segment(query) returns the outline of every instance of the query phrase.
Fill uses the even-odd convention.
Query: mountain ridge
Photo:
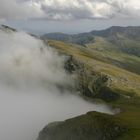
[[[79,140],[89,140],[94,138],[94,140],[133,140],[140,140],[140,119],[139,121],[140,112],[139,108],[140,104],[140,72],[139,74],[140,65],[139,48],[140,46],[137,33],[138,38],[133,38],[134,34],[126,36],[126,31],[122,31],[122,33],[115,32],[113,26],[113,32],[111,28],[108,32],[107,37],[99,36],[94,36],[94,38],[87,37],[87,33],[84,33],[84,36],[77,41],[77,36],[79,39],[79,35],[75,36],[74,35],[76,43],[67,43],[63,41],[57,40],[42,39],[42,41],[48,45],[61,55],[64,55],[70,57],[66,61],[65,68],[72,76],[76,75],[77,91],[83,98],[91,102],[104,103],[110,105],[114,109],[119,109],[119,113],[113,116],[95,112],[90,112],[84,115],[70,119],[61,122],[53,123],[48,125],[41,131],[39,135],[38,140],[54,140],[58,139],[65,140]],[[3,26],[4,30],[12,31],[9,27]],[[79,44],[84,39],[89,39],[82,42],[86,44]],[[88,43],[89,40],[93,42]]]
[[[128,33],[131,35],[135,36],[138,35],[133,33],[134,31],[137,32],[138,32],[140,38],[140,26],[129,26],[125,27],[117,26],[112,26],[112,27],[102,30],[93,30],[89,32],[80,33],[76,34],[68,34],[60,32],[48,33],[41,36],[41,38],[46,39],[46,38],[51,39],[57,40],[64,41],[71,43],[73,43],[73,41],[67,39],[70,38],[78,37],[82,36],[81,37],[89,35],[87,36],[99,36],[106,37],[113,34],[117,32]],[[63,40],[64,35],[65,37]],[[132,30],[133,32],[131,33]],[[127,32],[128,30],[129,32]]]

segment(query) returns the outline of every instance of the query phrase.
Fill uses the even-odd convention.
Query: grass
[[[120,140],[139,140],[140,138],[140,118],[139,120],[140,114],[140,98],[138,97],[134,97],[128,100],[126,99],[122,99],[114,103],[114,105],[120,107],[122,109],[122,113],[121,113],[117,115],[116,116],[121,119],[121,121],[126,123],[128,128],[130,128],[128,129],[130,130],[121,137],[117,139]]]
[[[114,121],[119,120],[120,122],[119,124],[123,126],[125,124],[128,130],[128,131],[124,133],[118,137],[114,138],[117,140],[140,140],[140,118],[139,120],[140,114],[140,77],[139,73],[134,70],[138,69],[139,69],[140,65],[140,58],[132,55],[129,55],[120,51],[115,47],[113,50],[114,46],[114,45],[107,41],[102,38],[96,38],[97,40],[95,44],[89,44],[87,48],[82,48],[73,44],[68,44],[60,41],[56,41],[50,40],[48,42],[49,45],[54,47],[59,50],[60,53],[69,54],[67,55],[72,55],[79,61],[83,63],[90,69],[95,72],[99,72],[104,74],[110,76],[112,80],[109,88],[115,91],[121,95],[122,95],[120,99],[109,103],[112,106],[121,108],[122,112],[119,114],[115,115],[115,117],[111,117]],[[117,66],[121,64],[124,66],[128,65],[130,68],[125,67],[124,69],[122,66]],[[100,113],[97,115],[103,117],[104,115]],[[118,62],[118,64],[114,64],[114,60]],[[110,121],[110,117],[107,117],[109,119],[105,121]],[[63,125],[67,125],[67,121],[63,123],[65,124]],[[76,118],[73,119],[74,124],[76,119]],[[130,70],[131,67],[134,71]],[[103,121],[101,125],[103,126]],[[93,117],[95,113],[93,113]],[[129,97],[131,98],[126,98]],[[85,121],[87,120],[82,120]]]
[[[104,62],[115,65],[118,67],[128,70],[137,74],[140,74],[140,70],[139,72],[140,66],[140,58],[132,54],[130,54],[123,52],[121,47],[118,47],[118,45],[116,45],[110,42],[105,38],[100,37],[96,37],[95,39],[95,43],[89,44],[87,45],[88,49],[94,53],[98,57],[95,59],[99,59],[103,62]],[[123,46],[127,51],[128,47],[133,48],[137,49],[139,51],[138,47],[138,43],[136,47],[137,48],[135,48],[135,44],[132,44],[134,45],[130,47],[129,45],[133,43],[132,41],[130,44],[130,40],[128,41],[127,40],[129,39],[125,39],[125,43],[126,42],[124,46]],[[139,44],[139,49],[140,47],[140,42]]]
[[[91,140],[95,139],[110,140],[115,137],[117,138],[122,135],[122,133],[126,131],[125,126],[125,125],[121,123],[119,119],[118,120],[115,116],[105,115],[107,114],[102,114],[95,112],[88,112],[87,114],[83,115],[70,119],[67,120],[63,122],[59,122],[51,124],[48,125],[40,134],[40,140],[46,139],[49,138],[53,140],[57,139],[58,140],[84,140],[86,139]]]
[[[82,48],[76,46],[72,44],[68,44],[60,41],[56,41],[50,40],[48,42],[50,46],[54,46],[56,48],[62,53],[70,55],[73,55],[77,60],[82,62],[83,63],[91,69],[96,72],[100,72],[104,74],[108,75],[113,79],[112,82],[112,88],[116,90],[116,89],[122,91],[128,92],[133,91],[134,94],[140,95],[140,75],[137,74],[129,71],[125,69],[123,69],[114,65],[115,64],[110,64],[98,59],[97,60],[97,55],[85,48],[80,49]],[[139,62],[140,60],[140,59],[136,58],[138,59]],[[101,55],[100,56],[101,58]]]

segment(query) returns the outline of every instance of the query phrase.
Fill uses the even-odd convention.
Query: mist
[[[47,124],[54,121],[60,121],[83,114],[89,111],[97,111],[112,114],[111,110],[108,106],[104,105],[90,103],[79,97],[72,91],[67,90],[67,88],[63,88],[63,91],[60,87],[74,87],[74,82],[70,75],[66,74],[64,67],[65,56],[59,56],[57,52],[51,48],[44,45],[42,41],[33,37],[29,35],[24,32],[16,32],[6,31],[0,30],[0,140],[35,140],[37,137],[40,130]]]

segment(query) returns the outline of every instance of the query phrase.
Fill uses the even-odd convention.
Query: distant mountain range
[[[111,39],[119,34],[120,34],[126,37],[135,39],[139,39],[140,37],[140,26],[135,26],[123,27],[117,26],[113,26],[109,28],[104,30],[95,30],[87,33],[71,34],[73,35],[61,33],[51,33],[45,34],[40,38],[47,39],[45,38],[49,39],[58,40],[70,43],[74,43],[82,45],[89,43],[94,42],[94,36],[97,36],[109,38],[111,41]]]
[[[130,27],[124,27],[114,26],[104,30],[96,31],[92,31],[88,33],[83,33],[71,35],[60,33],[51,33],[41,36],[42,39],[61,41],[70,44],[80,47],[90,52],[94,59],[97,59],[101,61],[109,63],[128,70],[135,73],[140,74],[140,58],[139,60],[140,54],[140,26],[136,27],[128,26]]]
[[[107,29],[98,31],[96,30],[97,31],[92,31],[91,34],[96,36],[107,37],[111,37],[113,34],[113,36],[119,34],[117,33],[122,34],[125,36],[130,37],[136,38],[134,37],[140,37],[140,26],[133,26],[123,27],[117,26],[113,26]]]

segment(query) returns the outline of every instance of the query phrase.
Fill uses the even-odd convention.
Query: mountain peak
[[[0,25],[0,29],[6,31],[11,31],[15,32],[17,30],[11,27],[6,25],[1,24],[3,25]]]

